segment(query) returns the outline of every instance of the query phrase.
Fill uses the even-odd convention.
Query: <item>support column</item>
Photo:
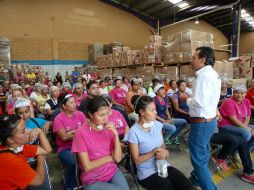
[[[234,6],[233,7],[233,13],[232,18],[233,20],[232,25],[233,23],[232,30],[232,53],[231,57],[238,57],[239,55],[239,45],[240,39],[241,23],[241,3],[238,4]]]

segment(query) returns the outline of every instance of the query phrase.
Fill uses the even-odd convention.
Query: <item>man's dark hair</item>
[[[90,80],[88,84],[87,82],[86,88],[89,89],[90,89],[90,88],[93,84],[97,84],[97,82],[92,80],[91,81]]]
[[[161,82],[160,81],[160,80],[156,78],[152,79],[152,84],[155,85]]]
[[[204,58],[205,58],[206,62],[205,60],[205,65],[211,65],[212,67],[214,66],[215,58],[214,50],[212,48],[208,47],[200,47],[195,50],[200,52],[199,53],[198,55],[199,59]]]
[[[174,81],[175,83],[175,80],[170,80],[169,84],[171,87]]]

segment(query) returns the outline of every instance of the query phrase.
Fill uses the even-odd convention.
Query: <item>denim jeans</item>
[[[124,176],[119,169],[118,169],[111,180],[108,182],[97,182],[93,184],[91,184],[86,187],[85,186],[85,190],[129,190],[129,186]]]
[[[170,137],[170,136],[176,132],[176,128],[173,124],[167,123],[163,123],[163,129],[162,127],[163,133],[163,139],[165,140]]]
[[[187,121],[184,119],[176,118],[172,118],[175,126],[176,126],[176,130],[173,134],[172,137],[174,138],[178,136],[178,135],[182,130],[184,128],[187,126]]]
[[[226,130],[236,134],[236,135],[240,136],[246,140],[247,142],[250,141],[251,137],[252,139],[252,133],[246,129],[241,127],[233,126],[223,126],[225,127],[221,127],[220,130]],[[254,125],[249,125],[249,127],[254,129]]]
[[[195,185],[199,186],[204,190],[215,190],[217,189],[215,185],[212,180],[210,171],[208,165],[209,160],[210,156],[210,140],[217,126],[217,122],[218,121],[214,120],[213,121],[201,123],[191,123],[191,128],[188,141],[191,161],[194,169],[191,174],[191,180]]]
[[[62,150],[59,154],[59,158],[62,163],[67,166],[67,172],[65,176],[65,183],[66,189],[73,189],[75,185],[75,157],[73,153],[72,153],[70,149],[64,149],[66,150]]]

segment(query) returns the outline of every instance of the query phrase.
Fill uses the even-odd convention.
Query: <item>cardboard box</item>
[[[233,63],[228,61],[216,61],[214,65],[214,70],[218,72],[217,73],[221,76],[221,78],[225,80],[229,80],[232,79],[234,74],[232,73],[234,72],[233,69]]]
[[[161,54],[148,54],[148,62],[146,63],[161,63]]]
[[[165,46],[165,53],[168,54],[172,53],[176,53],[180,51],[179,47],[179,43],[173,42]]]
[[[253,68],[240,68],[240,78],[246,78],[250,79],[253,78]]]
[[[182,42],[188,42],[193,40],[194,41],[206,41],[208,40],[208,36],[206,32],[196,31],[191,29],[187,29],[187,30],[182,31],[182,36],[181,34],[182,40]]]
[[[240,59],[239,67],[243,67],[246,68],[251,66],[251,64],[252,56],[248,55],[244,56],[240,56],[239,60]]]
[[[167,36],[167,42],[170,43],[181,43],[182,39],[182,34],[183,33],[180,32]]]
[[[180,76],[195,76],[195,72],[191,67],[190,65],[184,65],[180,66],[179,70],[180,68]]]
[[[161,45],[156,43],[150,43],[145,47],[145,51],[150,54],[156,54],[161,53]]]
[[[214,43],[214,37],[213,33],[207,33],[207,41],[211,43]]]
[[[233,79],[228,81],[229,85],[233,87],[233,88],[240,85],[246,85],[247,83],[248,78],[243,78],[239,79]]]
[[[240,68],[233,68],[233,79],[239,79],[240,77]]]
[[[165,57],[165,63],[167,64],[182,63],[183,61],[183,54],[181,53],[170,53],[172,54],[167,54]]]
[[[203,44],[203,46],[209,47],[213,49],[214,49],[214,42],[212,41],[213,42],[208,42],[204,41]]]
[[[184,52],[183,55],[183,62],[186,63],[191,62],[192,61],[192,57],[194,52]]]
[[[193,41],[193,40],[188,42],[182,43],[180,44],[179,49],[180,52],[193,52],[197,49],[196,48],[204,46],[204,42],[202,41]]]
[[[156,71],[155,75],[157,76],[161,79],[165,79],[166,78],[172,80],[177,80],[178,78],[178,68],[175,66],[166,66],[164,67],[156,67]]]
[[[156,35],[152,35],[154,36],[150,36],[149,41],[151,43],[155,43],[162,44],[162,36]]]
[[[156,67],[156,74],[154,74],[160,78],[160,79],[164,79],[166,78],[172,80],[177,80],[178,78],[178,68],[175,66],[166,66],[164,67]]]

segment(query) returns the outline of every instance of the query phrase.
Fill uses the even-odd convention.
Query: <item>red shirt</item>
[[[25,144],[21,153],[14,153],[6,152],[0,153],[0,189],[3,190],[10,190],[25,189],[32,181],[35,177],[36,176],[36,172],[31,168],[27,161],[27,158],[30,158],[35,157],[37,150],[37,146],[33,145],[31,145]],[[0,150],[2,150],[6,148],[0,146]]]
[[[254,107],[254,88],[250,88],[249,90],[248,88],[247,94],[245,98],[249,100],[252,106],[253,105]]]

